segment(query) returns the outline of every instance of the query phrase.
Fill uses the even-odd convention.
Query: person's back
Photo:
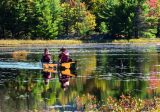
[[[44,53],[42,57],[42,62],[44,63],[48,63],[52,62],[51,55],[46,47],[44,50]]]
[[[61,53],[59,57],[60,57],[61,63],[68,62],[69,58],[69,56],[64,53]]]
[[[51,56],[47,54],[48,55],[43,55],[42,60],[43,63],[47,63],[51,62]]]
[[[69,52],[64,48],[63,47],[60,51],[62,52],[59,54],[59,62],[62,63],[69,62],[70,58],[69,57]]]

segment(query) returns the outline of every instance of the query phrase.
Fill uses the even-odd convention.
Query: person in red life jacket
[[[45,47],[44,52],[42,56],[42,62],[45,63],[51,63],[52,61],[52,60],[51,56],[52,58],[51,54],[50,54],[48,49],[46,48]]]
[[[42,56],[42,60],[41,58],[42,63],[52,63],[52,56],[50,52],[49,54],[49,50],[46,48],[45,47],[44,52]],[[42,71],[42,76],[44,80],[45,85],[48,85],[49,84],[49,80],[54,77],[53,76],[55,77],[55,73],[52,77],[51,76],[52,73],[47,71]]]
[[[71,62],[73,60],[69,58],[69,52],[64,48],[62,48],[60,49],[61,53],[59,55],[59,61],[60,63]]]

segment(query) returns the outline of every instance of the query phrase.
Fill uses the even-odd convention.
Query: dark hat
[[[48,48],[45,48],[44,51],[48,51]]]
[[[63,47],[59,50],[63,52],[66,51],[66,48]]]

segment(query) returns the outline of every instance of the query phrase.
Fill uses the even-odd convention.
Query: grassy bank
[[[0,40],[0,45],[3,46],[11,46],[26,45],[67,45],[76,44],[80,44],[83,42],[79,40]]]
[[[137,44],[141,43],[139,44],[154,43],[160,43],[160,39],[159,38],[151,39],[143,38],[139,38],[141,39],[125,39],[105,40],[98,41],[94,40],[89,40],[85,41],[81,40],[0,40],[0,46],[11,46],[26,45],[70,45],[75,44],[90,43],[111,43],[122,44],[126,44],[130,43],[133,44]]]
[[[132,39],[111,39],[107,38],[109,39],[98,39],[100,40],[96,39],[97,40],[91,39],[87,40],[83,40],[84,43],[107,43],[122,44],[143,44],[141,45],[149,43],[155,44],[153,43],[157,44],[160,43],[160,38],[146,38]]]
[[[123,39],[113,40],[112,43],[129,43],[137,44],[141,43],[139,44],[153,43],[160,43],[160,38],[148,39],[150,38],[141,38],[137,39],[130,39],[126,40],[128,39]]]

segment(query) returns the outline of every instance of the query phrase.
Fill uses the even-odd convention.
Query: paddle
[[[65,69],[64,71],[60,71],[62,75],[73,76],[77,76],[74,74],[72,74],[70,69]],[[53,69],[49,68],[50,69],[43,69],[44,72],[57,73],[57,71]]]
[[[52,67],[57,67],[57,64],[47,63],[43,63],[43,69],[54,68]]]
[[[65,67],[63,68],[69,69],[70,68],[72,63],[76,63],[74,62],[66,62],[68,63],[63,63],[59,66]]]
[[[43,68],[46,69],[55,67],[60,66],[65,68],[68,69],[70,68],[72,63],[76,63],[74,62],[68,62],[60,64],[44,63],[43,65]]]
[[[63,71],[61,71],[62,76],[63,75],[72,76],[77,76],[75,74],[71,74],[71,73],[70,69],[66,69]]]
[[[47,72],[56,73],[57,71],[53,69],[49,68],[50,69],[43,69],[44,72]]]

